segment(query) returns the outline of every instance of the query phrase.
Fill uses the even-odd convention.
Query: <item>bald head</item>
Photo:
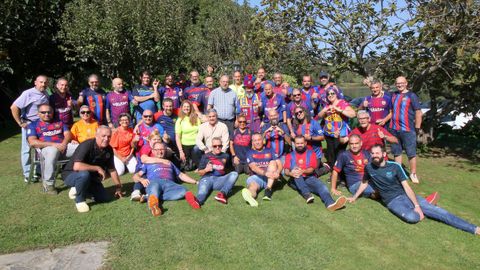
[[[114,78],[112,81],[112,86],[115,92],[116,91],[122,91],[123,89],[123,80],[120,78]]]

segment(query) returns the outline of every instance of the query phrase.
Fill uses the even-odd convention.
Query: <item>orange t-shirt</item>
[[[111,146],[118,154],[119,155],[123,157],[127,157],[130,153],[131,149],[131,143],[134,137],[134,133],[132,128],[127,128],[129,129],[125,130],[118,128],[112,135],[110,143]]]

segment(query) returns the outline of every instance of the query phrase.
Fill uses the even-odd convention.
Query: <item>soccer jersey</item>
[[[307,90],[303,88],[301,90],[301,99],[306,102],[310,103],[312,100],[316,103],[318,103],[318,98],[314,99],[312,97],[313,95],[316,91],[314,87],[311,87],[307,89]]]
[[[286,107],[285,103],[284,98],[282,95],[274,94],[269,99],[264,93],[261,94],[261,99],[263,110],[264,115],[263,120],[265,123],[269,122],[268,115],[270,114],[268,114],[270,110],[274,110],[278,112],[279,116],[279,122],[283,122],[284,121],[283,116],[283,112],[285,111]]]
[[[159,92],[160,94],[160,98],[161,104],[163,104],[163,100],[167,98],[169,98],[173,100],[173,108],[175,113],[178,114],[181,103],[180,96],[182,90],[178,87],[171,87],[167,85],[167,86],[160,88]]]
[[[318,95],[319,108],[323,108],[329,104],[327,97],[327,90],[333,87],[337,90],[337,98],[340,99],[344,99],[344,95],[342,90],[332,83],[329,83],[324,86],[319,85],[315,87],[315,89]]]
[[[348,188],[349,187],[358,182],[363,180],[365,176],[365,165],[369,164],[370,156],[368,152],[362,149],[358,154],[354,154],[350,151],[344,151],[340,152],[334,166],[334,170],[339,173],[343,171],[345,175]]]
[[[54,111],[54,121],[59,121],[63,122],[66,127],[71,128],[73,124],[73,115],[72,106],[73,106],[71,94],[67,93],[66,92],[65,97],[62,97],[59,93],[55,92],[49,98],[49,102]],[[70,107],[69,103],[71,103]]]
[[[286,155],[285,161],[284,168],[285,169],[293,170],[296,166],[303,170],[307,170],[305,169],[310,168],[316,169],[318,165],[317,162],[317,157],[315,153],[311,150],[308,149],[302,153],[299,153],[295,151],[293,151]],[[305,173],[301,175],[305,177],[314,174],[314,172],[313,171],[310,175]]]
[[[71,130],[72,136],[72,140],[74,140],[80,143],[88,139],[95,137],[95,134],[98,127],[99,126],[97,121],[93,120],[93,122],[89,122],[89,123],[83,120],[78,120],[80,121],[75,122],[72,127]]]
[[[418,96],[414,93],[409,91],[409,92],[401,94],[402,93],[394,93],[392,97],[392,117],[390,121],[390,128],[399,131],[415,131],[415,111],[420,110],[420,106]]]
[[[233,136],[230,138],[233,143],[236,156],[237,156],[242,164],[246,163],[247,156],[247,152],[251,149],[251,139],[252,133],[248,128],[243,132],[241,132],[240,129],[235,129],[233,133]]]
[[[259,151],[254,149],[250,149],[247,153],[247,164],[254,163],[265,172],[267,169],[270,162],[270,161],[275,160],[277,159],[275,153],[269,148],[263,148],[263,149]],[[253,172],[250,173],[253,174]]]
[[[314,114],[314,111],[310,103],[302,100],[300,103],[301,104],[297,104],[293,101],[287,104],[286,108],[287,114],[287,118],[288,118],[292,119],[294,116],[295,109],[299,107],[302,107],[306,109],[310,115],[311,116],[315,115]]]
[[[395,198],[400,195],[406,194],[401,183],[401,182],[406,181],[408,178],[405,173],[400,164],[394,162],[386,161],[385,167],[380,167],[370,163],[366,167],[366,171],[370,178],[369,180],[373,187],[379,191],[381,198],[385,205],[388,205],[389,202]]]
[[[205,169],[208,163],[212,163],[213,171],[209,172],[202,176],[202,178],[210,176],[222,176],[226,174],[225,170],[226,164],[229,158],[228,154],[222,152],[218,155],[216,155],[210,152],[202,156],[198,169],[200,170]]]
[[[264,92],[264,88],[265,84],[269,83],[270,84],[273,86],[274,84],[272,81],[268,80],[264,80],[258,83],[255,83],[254,88],[254,92],[257,93],[262,93]]]
[[[348,123],[348,118],[339,112],[338,112],[333,109],[333,105],[330,104],[326,107],[330,109],[328,109],[324,118],[324,122],[323,131],[326,136],[333,137],[335,136],[335,132],[340,131],[340,137],[348,136],[350,129]],[[350,105],[343,99],[338,102],[337,106],[342,110],[344,110]]]
[[[40,120],[36,120],[27,126],[27,137],[37,137],[40,141],[45,142],[62,143],[64,139],[64,132],[69,131],[67,127],[63,123],[59,121],[50,123],[48,122],[44,122]]]
[[[392,136],[392,134],[382,127],[374,124],[370,124],[370,126],[368,129],[364,129],[360,127],[355,128],[351,133],[350,136],[354,134],[356,134],[360,136],[362,140],[362,149],[369,151],[372,147],[376,144],[384,145],[384,141],[378,134],[379,130],[385,134],[385,136]]]
[[[364,101],[366,101],[368,105],[367,105],[365,109],[369,112],[370,116],[370,121],[372,124],[376,124],[378,120],[384,119],[389,113],[392,107],[391,98],[389,95],[386,94],[380,97],[373,97],[371,96],[365,97]]]
[[[260,126],[261,120],[260,115],[262,109],[260,105],[261,101],[258,94],[254,94],[251,99],[246,96],[237,100],[237,115],[241,114],[245,115],[248,127],[254,132],[260,132]]]
[[[137,121],[142,118],[143,111],[146,110],[152,110],[150,111],[155,112],[157,111],[157,107],[156,103],[153,98],[151,98],[147,100],[139,103],[138,105],[134,107],[134,116],[137,120]],[[141,85],[137,85],[133,88],[132,95],[133,97],[137,96],[141,97],[150,96],[154,91],[154,90],[152,86]]]
[[[181,172],[173,163],[167,164],[160,163],[157,163],[153,164],[143,164],[141,169],[144,174],[146,175],[148,180],[153,181],[158,181],[162,180],[167,181],[174,181],[178,178],[176,177],[181,174]]]
[[[174,116],[173,114],[170,116],[165,115],[163,111],[158,112],[154,114],[154,119],[157,123],[161,125],[164,130],[170,138],[173,143],[175,143],[175,123],[177,118],[175,114]]]
[[[158,123],[154,123],[150,126],[144,123],[143,123],[138,126],[138,130],[140,138],[139,145],[140,146],[144,144],[147,144],[148,138],[151,132],[152,132],[157,129],[162,137],[164,133],[164,131],[163,127],[159,124]]]
[[[324,135],[322,130],[318,122],[314,120],[310,120],[312,121],[309,123],[302,124],[295,127],[294,128],[295,135],[309,135],[312,137],[322,136]],[[317,154],[315,155],[319,158],[323,157],[321,145],[321,141],[307,141],[307,148],[312,150]]]
[[[80,92],[79,96],[83,96],[84,104],[88,106],[89,108],[93,113],[94,118],[101,124],[102,124],[106,123],[105,114],[105,102],[106,92],[102,89],[97,89],[96,91],[89,88],[85,88]]]
[[[284,153],[284,148],[285,142],[284,138],[286,133],[287,135],[289,131],[287,125],[284,123],[279,123],[278,127],[285,133],[281,135],[280,135],[278,130],[273,130],[266,133],[264,137],[266,141],[266,147],[272,149],[276,155],[277,158],[283,155]],[[262,127],[262,132],[260,133],[264,134],[266,130],[270,128],[272,124],[268,123]]]
[[[108,109],[110,113],[110,118],[113,124],[116,126],[118,125],[118,121],[120,114],[125,113],[130,113],[130,103],[133,99],[133,97],[129,91],[125,90],[121,92],[111,92],[107,94],[106,99],[106,109]]]
[[[196,106],[200,106],[202,102],[202,95],[207,89],[207,87],[205,85],[201,84],[197,86],[193,86],[193,85],[188,87],[183,91],[183,95],[184,99],[187,99],[191,101],[192,103],[198,105]]]

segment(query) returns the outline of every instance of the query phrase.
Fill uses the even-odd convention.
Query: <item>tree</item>
[[[121,76],[132,80],[142,69],[148,69],[155,73],[160,73],[174,68],[180,61],[179,57],[185,46],[186,35],[185,34],[189,16],[190,8],[186,5],[186,1],[176,0],[135,1],[131,0],[116,0],[112,1],[102,0],[81,0],[70,3],[67,7],[62,19],[62,28],[59,35],[63,42],[62,49],[67,53],[67,59],[79,65],[85,63],[92,62],[100,67],[102,74],[110,77]]]
[[[402,27],[402,22],[396,19],[399,10],[394,1],[363,0],[359,1],[340,0],[332,1],[284,0],[275,0],[271,1],[261,1],[265,11],[258,14],[264,21],[277,25],[278,30],[274,33],[286,34],[290,40],[298,41],[325,65],[332,66],[336,74],[348,70],[359,74],[365,77],[374,73],[378,65],[371,66],[379,56],[386,46],[393,42],[391,36]]]

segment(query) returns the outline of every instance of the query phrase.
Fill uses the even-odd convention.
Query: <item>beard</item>
[[[298,153],[304,153],[305,152],[307,148],[305,147],[297,148],[299,147],[295,148],[295,151]]]
[[[271,127],[272,126],[277,126],[279,123],[278,119],[274,119],[270,120]]]
[[[382,157],[378,158],[373,158],[371,162],[375,165],[377,166],[381,166],[380,165],[384,160],[384,158]]]
[[[246,93],[247,98],[252,98],[253,97],[253,93]]]

